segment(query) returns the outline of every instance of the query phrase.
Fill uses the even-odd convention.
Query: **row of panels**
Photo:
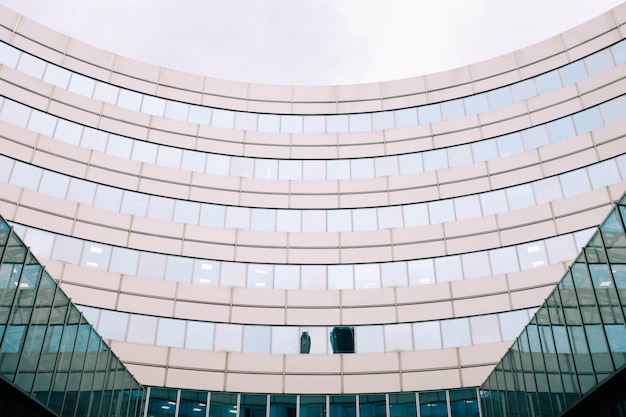
[[[626,96],[622,96],[585,110],[545,124],[494,138],[437,150],[373,158],[322,160],[260,159],[222,155],[184,149],[137,140],[101,131],[33,109],[8,98],[0,98],[0,120],[27,130],[80,148],[91,149],[117,158],[170,168],[215,175],[270,180],[339,180],[390,177],[442,170],[484,162],[515,155],[545,146],[565,141],[623,120],[626,116]]]
[[[234,111],[188,104],[139,93],[90,78],[45,61],[5,43],[0,43],[0,64],[79,95],[112,104],[129,110],[190,123],[206,125],[227,129],[256,131],[270,133],[334,133],[363,132],[399,128],[450,120],[501,108],[540,95],[546,94],[588,78],[626,61],[626,42],[622,41],[610,47],[582,59],[536,77],[483,93],[441,103],[391,111],[369,113],[319,116],[267,114]]]
[[[537,75],[594,52],[620,39],[619,26],[624,20],[622,8],[616,8],[581,26],[538,44],[496,59],[437,74],[404,80],[353,86],[317,87],[269,86],[212,79],[164,69],[138,62],[97,49],[55,32],[7,10],[2,19],[2,39],[49,61],[105,81],[136,90],[198,104],[203,101],[218,107],[257,111],[297,112],[300,107],[307,113],[320,113],[320,109],[331,109],[326,113],[333,113],[344,108],[351,112],[379,110],[381,106],[395,108],[427,102],[435,102],[491,89]]]

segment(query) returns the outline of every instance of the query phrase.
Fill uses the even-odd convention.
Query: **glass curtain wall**
[[[60,417],[80,416],[85,417],[111,416],[118,417],[139,415],[142,395],[142,388],[89,324],[4,220],[0,217],[0,378],[26,394]]]
[[[626,235],[625,231],[626,201],[625,195],[583,249],[560,282],[481,388],[484,417],[525,416],[550,417],[559,415],[573,406],[599,386],[624,369],[626,364]]]

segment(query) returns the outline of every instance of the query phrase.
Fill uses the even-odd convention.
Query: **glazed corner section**
[[[139,416],[143,389],[109,348],[4,220],[0,219],[0,415],[5,416]]]
[[[526,416],[573,416],[584,415],[623,416],[626,411],[626,302],[626,194],[621,199],[576,259],[562,279],[481,387],[483,417]]]

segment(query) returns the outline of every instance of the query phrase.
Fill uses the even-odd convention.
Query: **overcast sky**
[[[576,26],[620,4],[621,0],[179,0],[0,0],[2,4],[54,29],[104,49],[150,63],[218,78],[274,84],[322,85],[361,83],[403,78],[440,71],[487,59],[527,46]]]

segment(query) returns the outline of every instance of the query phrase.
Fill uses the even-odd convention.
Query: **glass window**
[[[222,206],[215,205],[209,204],[202,204],[200,214],[200,225],[214,227],[222,228],[224,227],[226,212],[226,207]]]
[[[419,123],[422,124],[437,122],[441,121],[441,112],[439,104],[433,104],[429,105],[423,106],[418,107],[418,113]]]
[[[547,265],[547,258],[544,243],[541,241],[520,245],[517,248],[520,264],[522,270],[530,269]]]
[[[394,115],[394,111],[387,111],[374,113],[372,115],[373,130],[380,130],[394,128],[395,126]]]
[[[568,197],[580,194],[591,190],[591,185],[585,169],[578,169],[561,175],[560,178],[561,184],[563,191],[564,196]]]
[[[105,310],[101,310],[99,324],[97,330],[98,334],[103,338],[121,341],[125,340],[127,326],[129,318],[129,314],[115,311]]]
[[[11,174],[12,168],[13,170],[14,161],[2,155],[0,155],[0,180],[4,182],[8,182],[9,179]]]
[[[353,270],[352,265],[328,265],[328,289],[354,289],[353,276]]]
[[[68,90],[86,97],[91,97],[93,93],[95,86],[95,80],[89,78],[77,73],[73,73],[71,77],[69,85]]]
[[[234,125],[234,113],[233,111],[218,109],[213,109],[212,114],[211,125],[215,127],[229,129],[233,129]]]
[[[106,152],[107,154],[126,159],[130,159],[132,151],[133,144],[133,140],[116,135],[111,134],[109,137],[106,148]]]
[[[230,176],[238,176],[248,178],[252,178],[254,170],[254,159],[241,157],[232,157],[230,163]]]
[[[187,331],[185,345],[186,349],[193,349],[212,350],[213,346],[213,340],[215,324],[193,321],[187,321]]]
[[[356,396],[352,395],[329,395],[329,417],[356,417]]]
[[[537,181],[532,184],[537,204],[541,204],[552,201],[557,200],[562,198],[562,194],[560,182],[558,177],[552,177]]]
[[[406,205],[402,207],[403,211],[404,227],[413,227],[425,225],[429,224],[428,210],[428,206],[425,202],[420,204],[416,204]]]
[[[303,161],[303,180],[321,180],[326,179],[326,161]]]
[[[416,398],[416,393],[399,393],[397,394],[389,394],[389,413],[390,417],[417,417]]]
[[[229,174],[230,166],[231,162],[231,158],[223,155],[206,154],[206,173],[211,174],[224,176]]]
[[[622,64],[620,63],[626,62],[626,42],[622,41],[610,47],[610,49],[613,55],[615,61],[617,65]]]
[[[550,262],[550,264],[555,264],[561,262],[565,262],[570,261],[576,257],[578,251],[576,247],[574,239],[571,235],[565,235],[547,239],[545,242],[546,248]]]
[[[372,126],[371,115],[367,113],[362,114],[355,114],[349,115],[349,119],[350,129],[351,132],[366,132],[372,130]]]
[[[528,323],[529,318],[527,312],[524,310],[518,310],[516,311],[512,311],[499,314],[500,323],[500,327],[502,334],[502,341],[511,341],[518,337],[524,328]]]
[[[244,288],[247,274],[246,270],[247,265],[246,264],[230,262],[223,262],[221,265],[221,274],[220,285],[224,286],[228,286]]]
[[[327,223],[326,216],[326,211],[322,210],[301,210],[302,222],[302,232],[325,232]]]
[[[490,270],[489,257],[487,251],[480,251],[482,252],[477,252],[465,254],[461,256],[463,271],[464,278],[467,279],[490,276]]]
[[[380,270],[378,264],[361,264],[357,265],[354,265],[355,285],[355,289],[372,288],[380,288]]]
[[[342,179],[350,179],[350,160],[329,160],[327,163],[327,176],[329,180]]]
[[[91,242],[85,242],[82,254],[80,265],[100,270],[108,270],[112,249],[110,246]]]
[[[400,174],[405,175],[415,173],[420,173],[424,171],[421,154],[405,154],[405,155],[399,155]]]
[[[523,148],[521,136],[519,132],[514,133],[499,137],[496,140],[500,156],[503,157],[512,155],[517,154],[523,152]]]
[[[226,228],[233,228],[242,229],[246,230],[250,228],[250,214],[251,210],[249,208],[241,207],[228,207],[226,211]]]
[[[131,154],[131,159],[137,161],[152,164],[154,164],[156,160],[157,150],[157,145],[151,143],[139,141],[135,140],[133,144],[133,150]]]
[[[193,281],[195,283],[207,285],[218,285],[219,281],[221,263],[217,261],[205,260],[194,260]]]
[[[422,350],[441,349],[442,345],[441,333],[439,323],[438,321],[433,321],[429,322],[420,322],[412,324],[413,328],[414,347],[416,351]]]
[[[292,160],[279,160],[279,179],[284,180],[298,180],[302,179],[302,161]]]
[[[31,112],[30,108],[21,104],[8,100],[5,100],[0,113],[0,119],[9,123],[23,128],[26,127]]]
[[[272,341],[271,352],[278,354],[295,354],[299,353],[299,336],[297,327],[287,327],[277,326],[272,328]]]
[[[471,340],[468,318],[461,318],[457,319],[441,320],[442,335],[443,339],[443,347],[445,348],[465,346],[471,345]]]
[[[198,224],[199,215],[200,209],[200,204],[196,202],[193,202],[181,200],[177,200],[175,204],[174,216],[173,217],[174,222],[177,222],[189,224]]]
[[[327,414],[326,409],[326,395],[300,395],[300,417],[326,417]]]
[[[513,97],[514,102],[519,102],[535,96],[537,95],[537,90],[533,79],[528,79],[511,85],[511,89]]]
[[[380,353],[384,352],[384,347],[383,326],[374,326],[370,325],[368,326],[357,326],[355,329],[355,338],[356,344],[355,349],[357,354],[364,353]]]
[[[484,140],[482,141],[476,142],[471,145],[474,158],[475,163],[496,159],[498,156],[496,146],[496,142],[493,140]]]
[[[171,221],[174,212],[175,200],[168,198],[161,197],[155,196],[150,196],[149,200],[148,211],[147,217],[162,220]]]
[[[382,207],[377,209],[378,215],[378,224],[380,229],[399,228],[403,227],[402,206],[388,206],[386,207]]]
[[[576,129],[577,133],[580,135],[602,127],[603,123],[601,115],[598,107],[594,107],[580,112],[573,115],[573,119]]]
[[[593,190],[603,187],[619,183],[621,179],[617,166],[614,160],[607,160],[588,167],[587,169]]]
[[[302,229],[300,228],[301,222],[301,210],[277,210],[277,225],[276,230],[280,232],[298,232]]]
[[[465,111],[463,101],[462,99],[453,100],[441,103],[441,111],[443,120],[452,120],[458,118],[465,117]]]
[[[305,116],[304,119],[304,133],[322,133],[326,132],[326,120],[325,116]]]
[[[184,150],[182,154],[181,169],[188,170],[196,172],[205,172],[206,163],[206,159],[205,155],[199,152],[192,151],[188,150]]]
[[[507,247],[503,248],[495,249],[489,251],[490,261],[491,261],[492,273],[495,275],[503,274],[516,271],[519,271],[518,261],[515,247]]]
[[[33,110],[28,124],[27,129],[31,131],[36,132],[49,137],[52,137],[54,132],[57,121],[57,118],[49,114],[41,112],[37,110]]]
[[[246,325],[244,327],[243,348],[243,352],[258,353],[270,353],[270,340],[271,328],[268,326],[264,326]]]
[[[397,176],[399,172],[398,167],[398,160],[396,156],[389,156],[385,157],[377,158],[376,157],[375,162],[376,177],[391,176]]]
[[[327,222],[328,220],[327,231],[332,232],[351,231],[352,227],[351,214],[351,210],[329,210],[327,213]]]
[[[137,343],[151,345],[155,344],[157,329],[158,318],[156,317],[132,314],[134,315],[130,315],[128,327],[128,334],[127,341],[133,343]]]
[[[509,208],[511,211],[525,208],[530,207],[535,205],[534,198],[533,190],[531,184],[525,184],[517,186],[506,189],[506,192],[509,205]]]
[[[476,389],[472,388],[470,389],[458,389],[449,391],[451,417],[480,417],[479,407]]]
[[[447,222],[453,222],[455,218],[453,201],[451,199],[429,202],[428,206],[430,218],[430,223],[435,224]]]
[[[17,66],[17,70],[23,73],[38,79],[42,78],[46,67],[46,63],[42,60],[26,53],[22,53]]]
[[[341,133],[349,131],[348,126],[348,119],[347,115],[330,115],[326,117],[327,129],[327,133]]]
[[[456,198],[452,201],[454,202],[456,219],[459,220],[481,217],[481,211],[480,200],[478,195],[472,195],[464,197]]]
[[[587,57],[583,60],[587,69],[588,73],[590,77],[594,75],[604,71],[614,66],[613,58],[609,49],[606,49],[595,53]]]
[[[142,99],[142,95],[136,92],[124,89],[120,89],[119,94],[117,105],[121,107],[130,110],[138,112],[140,108]]]
[[[278,179],[278,160],[262,159],[256,159],[254,169],[254,178],[261,179]]]
[[[93,128],[85,127],[83,130],[80,146],[98,151],[104,153],[107,145],[108,137],[107,133]]]
[[[188,120],[191,123],[206,125],[210,124],[212,113],[212,109],[206,107],[191,105],[189,109],[189,113]]]
[[[435,258],[435,268],[436,272],[437,282],[443,282],[454,281],[463,279],[463,275],[462,270],[460,256],[446,256],[446,257]]]
[[[80,260],[80,256],[82,252],[83,241],[77,239],[60,235],[56,235],[55,244],[52,253],[52,259],[73,264],[78,264]]]
[[[182,153],[182,149],[175,148],[163,146],[158,146],[157,153],[156,164],[160,166],[164,166],[174,168],[179,168],[181,163]]]
[[[54,138],[60,141],[74,145],[79,145],[82,135],[83,127],[75,123],[60,119],[59,118],[54,134]]]
[[[142,113],[148,114],[161,117],[164,115],[165,109],[165,100],[161,98],[156,97],[147,95],[144,95],[141,110]]]
[[[507,87],[503,87],[498,89],[487,92],[487,97],[489,104],[489,108],[492,110],[507,106],[512,104],[513,102],[510,89]]]
[[[471,332],[473,344],[482,344],[500,342],[501,338],[499,328],[498,315],[485,315],[481,316],[469,317],[470,322]]]
[[[243,326],[235,324],[227,324],[219,323],[215,325],[215,332],[214,349],[217,351],[229,351],[240,352],[242,349]],[[214,401],[212,397],[210,401]]]
[[[471,115],[487,111],[488,110],[487,95],[484,93],[463,98],[467,115]]]
[[[367,158],[365,159],[355,159],[351,161],[351,178],[353,179],[374,178],[374,164],[372,159]]]
[[[435,271],[432,259],[425,259],[421,260],[415,260],[407,262],[409,278],[410,285],[416,285],[431,284],[435,282]]]
[[[10,180],[10,184],[14,185],[34,191],[38,190],[40,180],[43,173],[42,169],[24,163],[17,160],[14,165]]]
[[[297,265],[274,265],[274,289],[300,289],[300,267]]]
[[[258,117],[258,131],[263,132],[267,132],[276,133],[280,131],[280,116],[272,114],[260,114]]]
[[[179,408],[177,417],[202,417],[206,415],[207,392],[203,391],[199,391],[181,390],[180,395]]]
[[[322,265],[303,265],[301,268],[301,287],[303,290],[308,289],[326,289],[327,287],[326,267]]]
[[[402,324],[392,324],[384,326],[385,340],[385,351],[388,352],[409,351],[413,351],[413,341],[411,335],[411,324],[404,323]]]
[[[243,112],[237,112],[235,118],[235,130],[244,130],[257,131],[257,114],[253,113]]]
[[[395,110],[395,124],[397,128],[400,128],[414,126],[418,124],[416,108],[409,108],[407,109]]]
[[[473,159],[471,145],[467,144],[466,145],[456,146],[447,149],[447,152],[449,164],[450,167],[454,167],[459,166],[472,164],[474,160]]]
[[[303,129],[303,117],[294,115],[281,115],[281,132],[288,133],[302,133]]]
[[[192,259],[175,256],[167,256],[167,266],[165,272],[165,279],[169,281],[186,282],[191,282],[192,280],[194,262]]]
[[[190,105],[189,104],[172,101],[167,101],[165,111],[165,117],[169,119],[177,120],[179,121],[186,122],[188,117]]]
[[[484,216],[501,213],[508,211],[506,195],[504,190],[498,190],[496,191],[488,192],[480,195],[482,211]]]
[[[93,203],[97,188],[96,184],[78,179],[72,178],[69,185],[67,196],[68,200],[86,204],[90,205]]]
[[[561,88],[561,81],[557,70],[554,70],[547,73],[541,75],[535,78],[535,80],[539,94],[542,95],[546,94]]]
[[[571,117],[566,117],[561,119],[553,121],[547,124],[547,128],[549,135],[551,143],[557,143],[564,140],[575,137],[576,133],[573,122]]]
[[[123,191],[123,196],[121,208],[121,212],[124,213],[143,217],[146,214],[148,202],[148,197],[147,195],[130,191]]]
[[[264,288],[269,289],[273,288],[273,266],[264,264],[248,264],[247,285],[248,288]]]
[[[49,232],[41,230],[29,228],[26,233],[24,241],[28,244],[33,255],[47,259],[50,258],[53,246],[55,235]]]
[[[582,60],[578,60],[580,61],[573,62],[562,68],[559,71],[564,86],[570,85],[587,78],[587,72],[584,64]]]
[[[251,224],[252,230],[269,231],[274,231],[276,227],[276,211],[272,209],[251,209]]]
[[[447,157],[445,148],[435,150],[423,153],[424,163],[424,170],[427,172],[448,168],[448,164]]]
[[[161,279],[164,277],[164,273],[166,265],[166,256],[162,254],[146,252],[141,252],[139,258],[139,263],[137,275],[147,277]]]
[[[111,260],[109,271],[115,273],[130,275],[135,275],[136,273],[139,256],[139,252],[137,251],[124,248],[114,247],[112,251]]]
[[[354,223],[353,230],[356,231],[377,230],[377,216],[376,209],[372,208],[366,209],[356,209],[352,211],[353,223]]]
[[[5,43],[0,43],[0,64],[14,69],[17,67],[18,61],[20,57],[20,51]]]
[[[405,262],[388,262],[380,265],[381,268],[382,284],[383,287],[389,287],[404,286],[408,285],[408,276],[406,264]]]
[[[186,325],[186,321],[166,318],[159,318],[156,342],[157,345],[182,348],[184,345]]]
[[[626,107],[626,96],[621,96],[621,97],[614,99],[602,104],[599,106],[604,120],[605,125],[608,125],[624,119],[626,117],[626,113],[624,110]]]
[[[50,171],[44,171],[41,180],[39,187],[39,191],[40,193],[63,199],[65,198],[69,185],[69,177]]]
[[[535,149],[541,146],[547,145],[549,142],[549,138],[545,126],[541,125],[528,129],[522,131],[522,138],[524,145],[525,150]]]

